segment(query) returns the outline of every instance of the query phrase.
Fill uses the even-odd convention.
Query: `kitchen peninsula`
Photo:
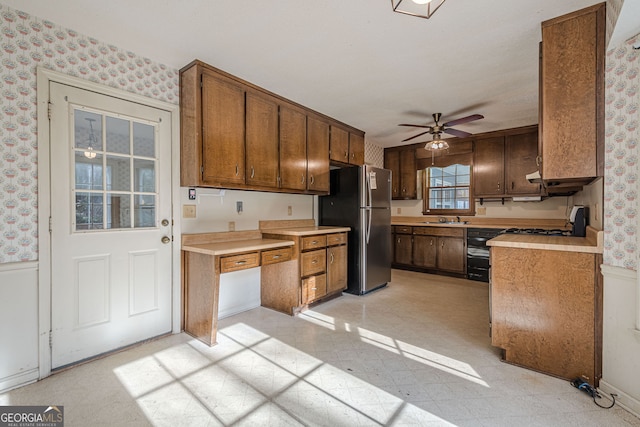
[[[492,345],[503,349],[503,361],[570,380],[578,377],[597,386],[602,374],[602,276],[600,272],[603,247],[603,233],[588,226],[586,237],[511,235],[505,234],[488,241],[491,251],[490,314]]]

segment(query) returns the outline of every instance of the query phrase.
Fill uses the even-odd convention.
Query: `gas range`
[[[510,228],[502,231],[501,234],[509,234],[532,235],[536,235],[559,236],[571,236],[571,230],[553,229],[529,228]]]

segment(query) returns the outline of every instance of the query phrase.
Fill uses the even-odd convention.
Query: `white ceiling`
[[[449,0],[428,20],[392,12],[389,0],[110,0],[0,0],[4,4],[69,28],[175,68],[180,68],[196,58],[299,103],[365,131],[369,141],[384,147],[400,145],[402,140],[419,132],[413,129],[398,127],[398,123],[432,123],[431,113],[441,112],[445,121],[475,113],[484,115],[485,119],[455,127],[461,130],[476,133],[537,123],[538,75],[538,46],[542,21],[594,4],[594,0],[517,0],[507,1]],[[640,0],[626,0],[625,6],[630,3],[637,7]],[[408,143],[423,141],[420,137]]]

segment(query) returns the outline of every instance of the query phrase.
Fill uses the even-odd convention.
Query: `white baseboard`
[[[640,401],[632,397],[620,390],[603,380],[600,380],[598,390],[610,397],[611,394],[616,394],[616,404],[620,406],[631,413],[640,418]]]
[[[36,368],[28,371],[17,374],[4,378],[0,378],[0,393],[8,391],[12,389],[26,385],[34,382],[38,380],[39,376],[39,370]]]

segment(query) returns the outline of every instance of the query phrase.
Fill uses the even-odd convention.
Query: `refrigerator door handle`
[[[365,204],[367,206],[372,206],[372,190],[370,180],[371,178],[368,172],[365,175],[366,188],[367,186],[368,199]],[[365,170],[366,172],[366,167]]]
[[[372,213],[370,208],[366,208],[365,211],[368,215],[367,229],[366,232],[366,243],[368,246],[369,242],[371,231]]]

